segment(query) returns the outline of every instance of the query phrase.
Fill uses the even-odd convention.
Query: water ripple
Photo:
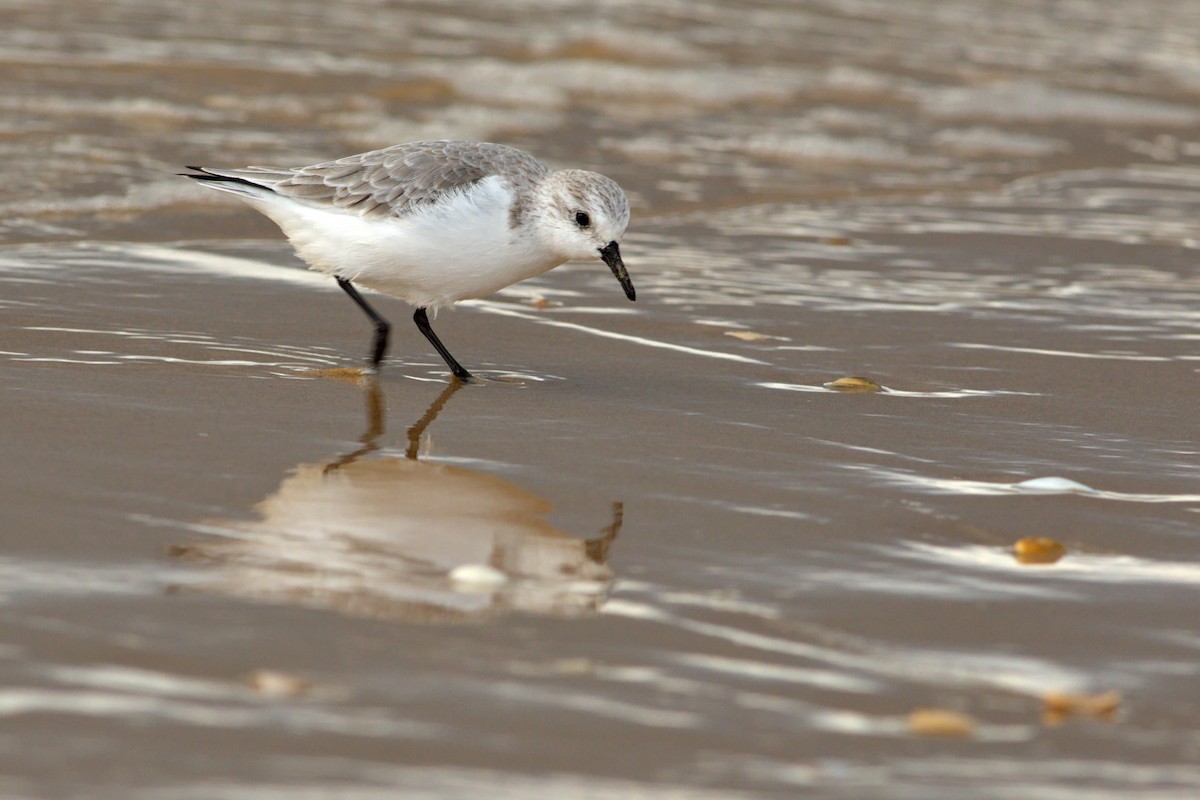
[[[996,482],[949,478],[940,478],[908,472],[876,468],[873,473],[886,482],[918,488],[929,492],[983,496],[1017,495],[1034,496],[1057,495],[1070,495],[1112,501],[1156,504],[1163,503],[1200,503],[1200,494],[1132,493],[1097,489],[1069,479],[1058,477],[1045,477],[1013,482]]]

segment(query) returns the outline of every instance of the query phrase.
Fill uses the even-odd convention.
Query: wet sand
[[[409,12],[405,59],[365,32],[360,53],[328,47],[317,62],[289,62],[283,43],[311,41],[322,24],[369,32],[378,20],[362,7],[259,29],[258,48],[234,24],[254,21],[259,7],[230,8],[209,40],[186,45],[172,11],[153,23],[116,3],[53,68],[58,22],[27,9],[8,12],[44,39],[9,34],[0,73],[47,89],[37,100],[10,88],[4,101],[28,112],[5,140],[11,155],[36,153],[34,129],[88,131],[55,139],[38,200],[10,205],[0,257],[0,363],[6,459],[0,460],[1,792],[14,798],[386,796],[599,797],[1188,797],[1200,791],[1195,614],[1200,490],[1196,416],[1200,122],[1182,32],[1200,23],[1184,10],[1160,20],[1074,20],[1080,32],[1009,41],[1037,21],[1011,11],[975,51],[954,13],[932,25],[926,3],[878,13],[762,7],[735,26],[714,5],[701,23],[631,16],[607,24],[650,36],[658,59],[595,49],[605,42],[546,21],[522,48],[438,8]],[[396,323],[391,356],[377,380],[355,380],[370,328],[331,281],[305,271],[267,221],[170,182],[170,163],[307,161],[421,133],[501,138],[517,118],[512,141],[561,162],[603,168],[628,187],[638,206],[623,250],[639,295],[631,306],[603,265],[573,265],[438,317],[438,332],[465,366],[491,380],[454,390],[400,302],[379,297],[378,308]],[[573,83],[579,65],[657,83],[670,103],[644,88],[623,116]],[[914,732],[910,713],[934,707],[970,715],[957,735]],[[1115,709],[1046,711],[1048,693],[1120,694]],[[1066,548],[1054,563],[1021,564],[1012,547],[1024,537],[1051,537]],[[495,73],[515,81],[512,96],[480,100],[462,87]],[[1106,30],[1111,73],[1068,45]],[[829,383],[853,375],[878,383],[878,391],[840,391]],[[178,54],[149,50],[129,64],[131,42],[177,43]],[[703,69],[696,50],[709,41],[729,73]],[[1061,70],[1015,67],[1022,46]],[[270,692],[250,676],[263,669],[288,675]],[[441,64],[454,91],[422,83]],[[143,69],[163,81],[136,102]],[[88,166],[68,180],[72,140]],[[919,57],[901,45],[923,35],[931,44]],[[1122,29],[1166,44],[1146,50]],[[182,100],[212,84],[199,107]],[[320,107],[316,121],[286,110]]]

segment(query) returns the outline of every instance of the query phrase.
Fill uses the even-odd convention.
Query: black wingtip
[[[238,177],[216,174],[203,167],[190,165],[185,168],[196,171],[192,173],[175,173],[180,176],[187,177],[200,182],[241,184],[259,190],[274,192],[272,188],[257,182]]]

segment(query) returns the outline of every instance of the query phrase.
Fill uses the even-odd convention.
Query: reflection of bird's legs
[[[619,534],[623,523],[623,503],[618,501],[613,503],[612,510],[613,515],[611,524],[603,529],[600,536],[585,541],[585,549],[588,557],[597,564],[605,564],[612,544]]]
[[[368,379],[364,396],[366,404],[367,429],[358,440],[362,446],[324,466],[324,473],[329,473],[342,467],[379,448],[378,439],[385,432],[386,408],[383,395],[378,380],[371,375]]]
[[[420,444],[420,438],[428,427],[436,418],[452,395],[465,385],[462,381],[456,380],[448,384],[428,408],[422,417],[407,430],[408,446],[406,450],[406,458],[417,461]]]
[[[377,379],[369,375],[364,394],[366,405],[367,428],[358,440],[361,446],[355,450],[340,457],[325,466],[324,473],[330,473],[380,448],[378,440],[384,434],[386,425],[386,406],[383,393]],[[454,381],[446,386],[417,422],[407,430],[408,445],[405,457],[415,460],[419,451],[420,438],[428,427],[436,418],[451,396],[464,385],[462,381]]]

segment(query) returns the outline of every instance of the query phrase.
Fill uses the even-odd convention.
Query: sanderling
[[[387,348],[390,325],[359,293],[355,284],[401,298],[416,308],[413,320],[459,380],[472,377],[447,350],[429,325],[427,311],[486,295],[575,259],[599,258],[607,264],[632,302],[636,295],[617,246],[630,220],[627,199],[618,184],[603,175],[583,170],[552,171],[523,151],[500,144],[451,141],[412,142],[305,167],[221,169],[188,166],[196,174],[183,174],[211,188],[232,193],[275,222],[309,266],[330,275],[376,325],[369,363],[377,369]]]

